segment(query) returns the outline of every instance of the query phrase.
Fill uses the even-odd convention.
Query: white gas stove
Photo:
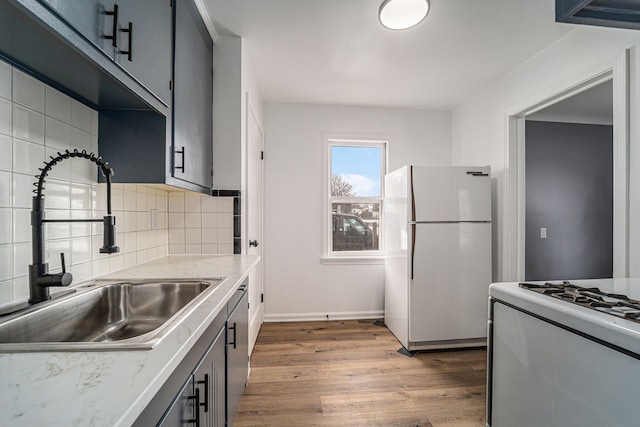
[[[487,427],[552,427],[591,426],[624,427],[640,425],[640,291],[640,279],[596,279],[588,280],[516,283],[495,283],[490,286],[489,313],[487,393]]]

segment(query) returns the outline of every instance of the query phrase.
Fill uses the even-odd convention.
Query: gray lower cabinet
[[[248,289],[245,287],[238,292],[243,292],[240,300],[235,307],[230,307],[230,313],[227,324],[227,425],[232,426],[239,407],[240,400],[247,382],[248,372],[248,307]]]
[[[202,427],[217,427],[232,426],[237,412],[241,396],[246,385],[248,373],[248,281],[244,281],[227,305],[226,309],[222,311],[204,333],[135,422],[132,427],[145,427],[150,426],[175,427],[189,426]]]

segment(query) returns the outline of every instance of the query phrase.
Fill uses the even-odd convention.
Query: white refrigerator
[[[385,175],[384,221],[385,277],[385,324],[408,351],[418,350],[479,346],[486,344],[486,337],[488,288],[491,282],[491,180],[489,167],[459,166],[425,166],[409,165]]]

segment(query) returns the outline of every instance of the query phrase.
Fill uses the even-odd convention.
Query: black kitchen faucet
[[[63,252],[61,255],[62,273],[49,274],[49,265],[45,262],[44,249],[44,223],[67,222],[102,222],[104,230],[103,245],[99,252],[109,254],[119,252],[119,248],[115,244],[115,218],[111,213],[111,176],[115,173],[109,167],[107,162],[103,161],[101,157],[96,157],[93,152],[89,154],[84,150],[80,152],[76,149],[72,151],[67,150],[63,153],[58,152],[56,157],[52,156],[50,161],[46,163],[45,167],[40,169],[41,173],[37,175],[38,181],[35,186],[31,215],[32,239],[32,256],[33,264],[29,266],[29,290],[30,294],[29,305],[51,299],[49,287],[56,286],[69,286],[72,281],[72,275],[66,271]],[[59,220],[45,219],[44,210],[44,195],[43,195],[45,179],[54,165],[61,161],[70,158],[84,158],[97,164],[106,178],[107,188],[107,215],[100,219],[63,219]]]

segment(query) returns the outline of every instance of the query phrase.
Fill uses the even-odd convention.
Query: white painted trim
[[[196,6],[213,41],[215,45],[215,43],[219,37],[217,31],[216,31],[211,18],[205,5],[203,0],[194,0]]]
[[[629,51],[625,50],[620,54],[596,64],[582,73],[548,90],[540,96],[506,110],[504,123],[507,140],[505,147],[505,169],[503,214],[505,219],[503,227],[502,281],[524,281],[525,246],[525,188],[524,167],[525,163],[524,146],[524,121],[526,116],[595,86],[609,80],[613,80],[613,120],[614,126],[613,145],[614,229],[613,233],[614,247],[613,277],[628,277],[629,267],[628,257],[629,245],[628,233],[629,143],[629,105],[628,94],[629,90],[628,61]]]
[[[351,265],[382,265],[386,262],[384,256],[359,257],[355,256],[345,256],[341,257],[335,256],[330,257],[322,257],[319,261],[323,264]]]
[[[384,310],[377,310],[375,311],[353,312],[316,313],[293,313],[271,314],[265,314],[264,322],[288,322],[334,320],[350,320],[373,319],[382,319],[384,316]]]

